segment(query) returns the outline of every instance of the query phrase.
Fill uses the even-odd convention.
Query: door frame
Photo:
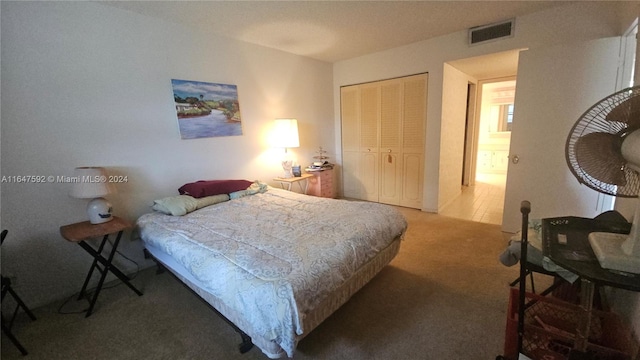
[[[471,186],[475,185],[477,154],[477,134],[478,119],[476,118],[477,108],[478,83],[469,82],[467,89],[467,108],[466,117],[463,161],[462,184],[464,186]]]

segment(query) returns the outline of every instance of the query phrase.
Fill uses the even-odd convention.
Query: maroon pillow
[[[180,195],[189,195],[195,198],[201,198],[203,197],[221,194],[227,194],[238,191],[247,189],[252,183],[251,181],[243,180],[203,180],[186,184],[178,189]]]

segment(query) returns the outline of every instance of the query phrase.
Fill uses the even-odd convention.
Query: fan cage
[[[623,122],[607,120],[606,117],[611,111],[622,103],[633,98],[640,96],[640,86],[637,86],[619,91],[605,98],[598,102],[586,111],[573,126],[567,139],[565,152],[567,162],[571,171],[578,181],[596,191],[613,196],[634,198],[638,196],[640,189],[640,174],[627,166],[623,166],[621,169],[624,173],[627,185],[619,186],[602,181],[597,179],[588,173],[580,166],[578,157],[576,153],[576,142],[582,137],[591,133],[600,132],[622,136],[638,129],[630,127],[627,123]],[[583,162],[588,159],[582,159]]]

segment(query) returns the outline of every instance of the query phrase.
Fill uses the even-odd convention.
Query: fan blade
[[[609,121],[615,121],[623,123],[626,123],[628,128],[632,130],[639,129],[640,127],[640,96],[635,96],[622,102],[611,110],[606,116],[605,119]]]
[[[619,186],[626,186],[626,180],[624,174],[623,168],[626,162],[622,156],[621,152],[622,140],[619,136],[612,134],[599,132],[588,134],[578,138],[575,144],[575,149],[576,159],[579,165],[587,174],[596,179],[603,182]]]

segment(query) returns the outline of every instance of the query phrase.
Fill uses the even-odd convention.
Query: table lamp
[[[69,195],[74,198],[91,199],[87,206],[87,211],[89,218],[90,224],[98,224],[107,222],[112,220],[112,205],[103,197],[113,192],[108,182],[105,169],[100,167],[77,167],[74,172],[74,183]]]
[[[286,150],[282,161],[282,165],[284,172],[284,178],[292,178],[293,176],[292,172],[293,160],[288,153],[288,148],[299,147],[298,125],[296,119],[275,119],[273,145],[276,147],[282,147]]]

